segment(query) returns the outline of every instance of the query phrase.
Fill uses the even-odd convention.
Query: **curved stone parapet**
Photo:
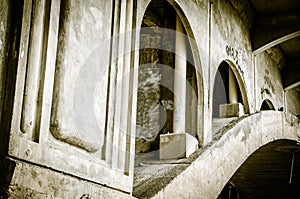
[[[240,118],[228,125],[221,129],[221,136],[213,141],[211,146],[203,150],[198,150],[198,156],[183,172],[178,175],[154,196],[152,198],[165,198],[167,195],[169,199],[173,197],[180,198],[189,198],[193,196],[193,198],[214,199],[218,196],[222,189],[228,181],[245,160],[259,148],[273,141],[282,139],[299,140],[300,132],[300,119],[287,113],[275,111],[265,111]]]

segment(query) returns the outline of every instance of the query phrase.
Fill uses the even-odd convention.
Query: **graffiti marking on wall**
[[[261,94],[262,98],[264,97],[263,94],[266,93],[268,95],[272,96],[273,93],[275,95],[276,93],[275,88],[272,82],[272,80],[269,76],[269,72],[266,68],[264,78],[264,85],[261,89]]]
[[[235,63],[242,75],[243,77],[244,73],[242,69],[242,68],[246,68],[244,67],[245,65],[245,61],[243,59],[243,53],[241,49],[235,49],[235,48],[228,45],[226,45],[226,52],[228,56],[232,58],[235,62]]]

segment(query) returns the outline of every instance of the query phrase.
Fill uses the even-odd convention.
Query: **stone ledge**
[[[94,183],[81,179],[53,170],[17,160],[6,158],[2,158],[0,161],[0,196],[6,198],[31,198],[35,199],[42,198],[53,198],[57,199],[72,198],[88,198],[92,199],[101,198],[122,198],[126,199],[133,198],[129,193],[125,193],[99,184]]]

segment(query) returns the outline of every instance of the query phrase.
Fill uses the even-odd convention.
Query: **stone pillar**
[[[234,74],[231,68],[229,66],[229,104],[234,103],[238,103],[237,87]]]
[[[38,0],[34,1],[32,15],[31,28],[29,49],[27,67],[27,71],[26,84],[24,98],[22,117],[22,129],[23,133],[25,133],[34,140],[36,139],[33,131],[36,125],[36,118],[37,104],[40,82],[40,78],[42,59],[43,48],[44,30],[45,7],[46,1],[44,0]]]
[[[226,117],[239,117],[243,115],[244,113],[244,108],[242,104],[238,101],[238,89],[234,74],[231,68],[229,67],[229,78],[228,88],[229,86],[228,93],[228,104],[222,104],[219,106],[220,116],[221,118]]]
[[[187,69],[186,60],[186,45],[183,26],[178,15],[176,17],[176,28],[175,51],[175,61],[174,84],[174,103],[173,126],[173,133],[160,135],[160,159],[171,159],[182,158],[187,157],[197,150],[198,146],[198,140],[191,135],[185,132],[185,124],[186,102],[186,67]]]
[[[178,14],[176,17],[176,30],[175,51],[176,55],[175,56],[175,62],[174,85],[174,104],[173,127],[173,132],[176,133],[184,133],[185,131],[185,115],[186,87],[186,46],[184,34],[184,29],[179,17],[178,18]]]

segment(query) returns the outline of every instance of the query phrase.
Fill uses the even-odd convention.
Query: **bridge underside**
[[[300,186],[300,147],[298,142],[284,139],[272,142],[262,147],[250,156],[238,170],[231,179],[229,183],[233,184],[238,192],[240,199],[246,199],[251,198],[260,199],[270,198],[274,199],[291,198],[299,198],[300,192],[299,188]]]

